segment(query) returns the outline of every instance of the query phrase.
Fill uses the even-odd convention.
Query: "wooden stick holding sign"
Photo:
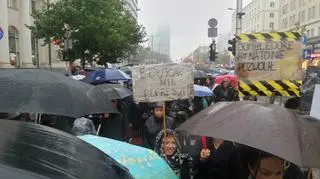
[[[166,106],[164,101],[163,106],[163,125],[164,135],[164,139],[166,139]]]

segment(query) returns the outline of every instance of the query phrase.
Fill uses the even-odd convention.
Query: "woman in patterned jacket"
[[[155,142],[155,149],[154,147],[155,152],[163,158],[175,172],[180,178],[185,179],[193,178],[194,174],[193,165],[193,161],[191,157],[187,154],[182,154],[180,149],[181,149],[178,141],[176,135],[176,133],[172,130],[166,129],[168,130],[162,130],[157,136]],[[166,135],[164,135],[164,132],[166,132]]]

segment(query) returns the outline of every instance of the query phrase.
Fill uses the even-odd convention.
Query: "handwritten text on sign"
[[[254,80],[284,80],[300,80],[302,76],[301,75],[301,67],[300,63],[301,55],[301,42],[297,41],[290,41],[288,40],[274,41],[270,39],[269,40],[263,41],[250,40],[249,42],[237,42],[237,52],[236,56],[237,68],[237,74],[241,79]]]
[[[138,102],[152,102],[167,101],[181,99],[185,99],[192,98],[194,94],[193,85],[193,66],[190,64],[158,64],[160,65],[155,65],[139,66],[133,67],[132,72],[134,100]]]

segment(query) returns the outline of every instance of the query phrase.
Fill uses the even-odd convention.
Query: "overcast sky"
[[[139,24],[144,25],[148,34],[148,35],[155,34],[159,26],[164,25],[169,25],[171,32],[171,54],[172,58],[179,59],[187,55],[200,45],[205,44],[209,44],[210,40],[207,36],[207,30],[208,26],[207,23],[210,18],[216,18],[218,21],[218,28],[219,34],[224,33],[229,33],[231,30],[231,17],[233,12],[226,9],[229,8],[236,8],[236,0],[139,0],[139,7],[142,11],[139,11]],[[244,3],[246,3],[251,0],[244,0]]]

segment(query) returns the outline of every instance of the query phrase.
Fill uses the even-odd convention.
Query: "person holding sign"
[[[147,147],[151,149],[154,149],[154,142],[157,135],[160,131],[164,129],[163,123],[165,110],[163,107],[164,106],[163,103],[156,103],[153,109],[153,115],[147,119],[146,123],[145,124],[144,135],[144,139],[145,147]],[[166,129],[174,129],[175,127],[173,118],[166,116],[165,119],[166,119],[165,124],[166,122]]]

